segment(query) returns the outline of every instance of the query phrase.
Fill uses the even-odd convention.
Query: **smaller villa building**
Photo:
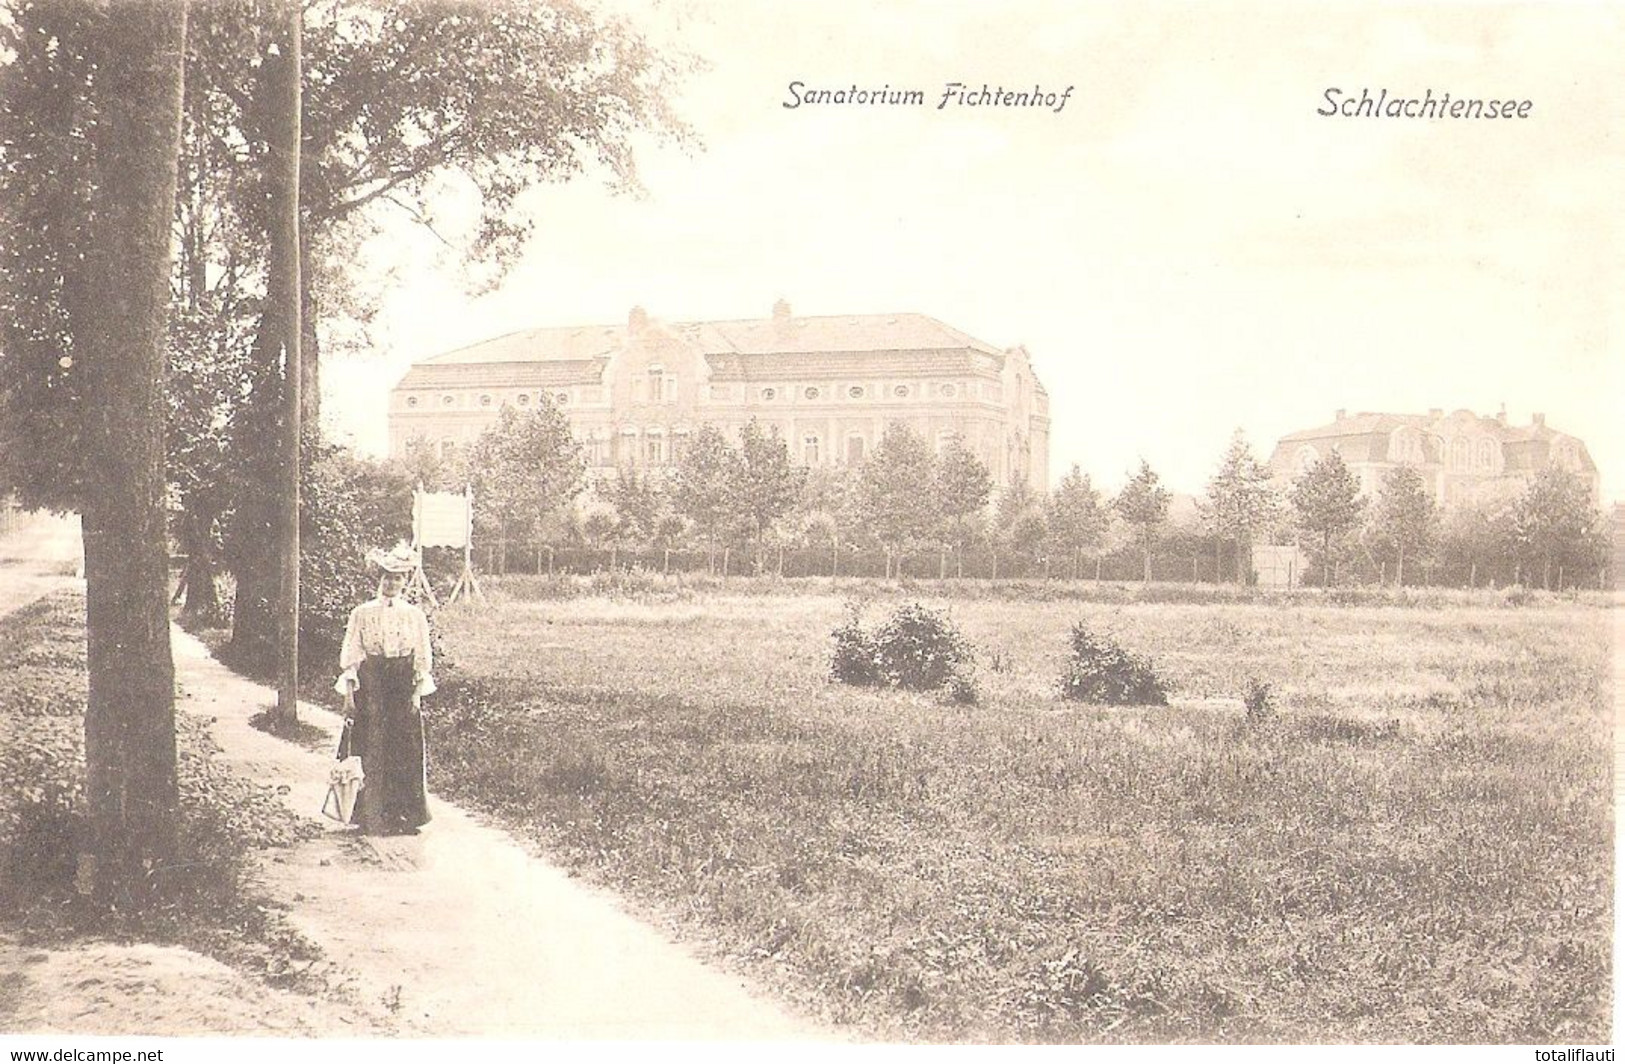
[[[1417,468],[1440,506],[1450,508],[1501,502],[1515,498],[1540,471],[1552,463],[1575,474],[1587,484],[1595,503],[1601,488],[1597,469],[1583,441],[1548,425],[1543,414],[1535,413],[1529,425],[1511,426],[1504,411],[1492,417],[1461,410],[1446,415],[1440,408],[1421,415],[1338,411],[1330,423],[1284,436],[1267,462],[1276,480],[1288,483],[1330,451],[1337,451],[1359,480],[1362,493],[1370,497],[1377,495],[1386,471],[1403,463]]]

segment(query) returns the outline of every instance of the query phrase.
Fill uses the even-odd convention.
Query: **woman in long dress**
[[[418,566],[418,554],[403,544],[388,553],[376,549],[368,554],[369,563],[381,570],[377,597],[355,608],[349,618],[339,663],[341,673],[334,687],[344,696],[346,712],[352,723],[350,753],[360,757],[365,779],[351,819],[365,835],[413,834],[430,820],[426,798],[426,754],[420,699],[435,690],[427,619],[422,611],[402,596],[408,575]]]

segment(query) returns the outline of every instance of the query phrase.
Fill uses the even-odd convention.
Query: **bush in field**
[[[1090,632],[1085,624],[1078,622],[1069,634],[1073,655],[1059,681],[1062,698],[1111,705],[1167,705],[1168,685],[1156,672],[1150,660],[1131,653],[1107,636],[1098,636]]]
[[[863,629],[855,612],[833,634],[835,644],[831,660],[831,679],[858,686],[880,685],[915,690],[935,690],[947,687],[956,675],[964,678],[954,686],[957,699],[974,686],[968,681],[972,657],[971,647],[946,615],[915,603],[902,606],[871,632]]]
[[[912,690],[934,690],[946,686],[951,676],[972,660],[971,648],[945,614],[931,610],[918,604],[908,604],[901,607],[875,630],[873,637],[880,676],[887,685]]]
[[[850,612],[845,623],[833,631],[834,646],[831,657],[830,676],[832,681],[857,686],[874,686],[880,683],[875,644],[872,636],[861,627],[856,610]]]

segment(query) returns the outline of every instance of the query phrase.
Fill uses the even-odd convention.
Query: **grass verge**
[[[0,869],[0,923],[25,945],[60,946],[90,939],[179,945],[214,958],[276,987],[320,995],[334,990],[318,947],[290,928],[273,901],[254,892],[249,878],[254,851],[284,847],[320,832],[319,827],[288,812],[273,788],[240,778],[215,761],[216,748],[204,724],[181,715],[176,722],[181,821],[176,866],[185,874],[170,875],[155,902],[136,909],[99,908],[74,888],[76,852],[84,831],[83,811],[85,674],[83,597],[77,592],[62,591],[0,618],[0,668],[9,678],[0,691]]]

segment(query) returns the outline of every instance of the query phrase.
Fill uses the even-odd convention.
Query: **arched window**
[[[1481,470],[1490,470],[1494,464],[1494,442],[1487,438],[1477,441],[1477,464]]]
[[[865,456],[866,442],[863,436],[854,434],[848,437],[846,451],[846,462],[850,465],[861,464]]]
[[[1450,444],[1450,466],[1453,470],[1462,471],[1468,468],[1470,460],[1470,448],[1469,441],[1462,437],[1455,437]]]
[[[804,464],[808,466],[818,465],[819,460],[819,437],[815,435],[809,435],[804,438]]]

